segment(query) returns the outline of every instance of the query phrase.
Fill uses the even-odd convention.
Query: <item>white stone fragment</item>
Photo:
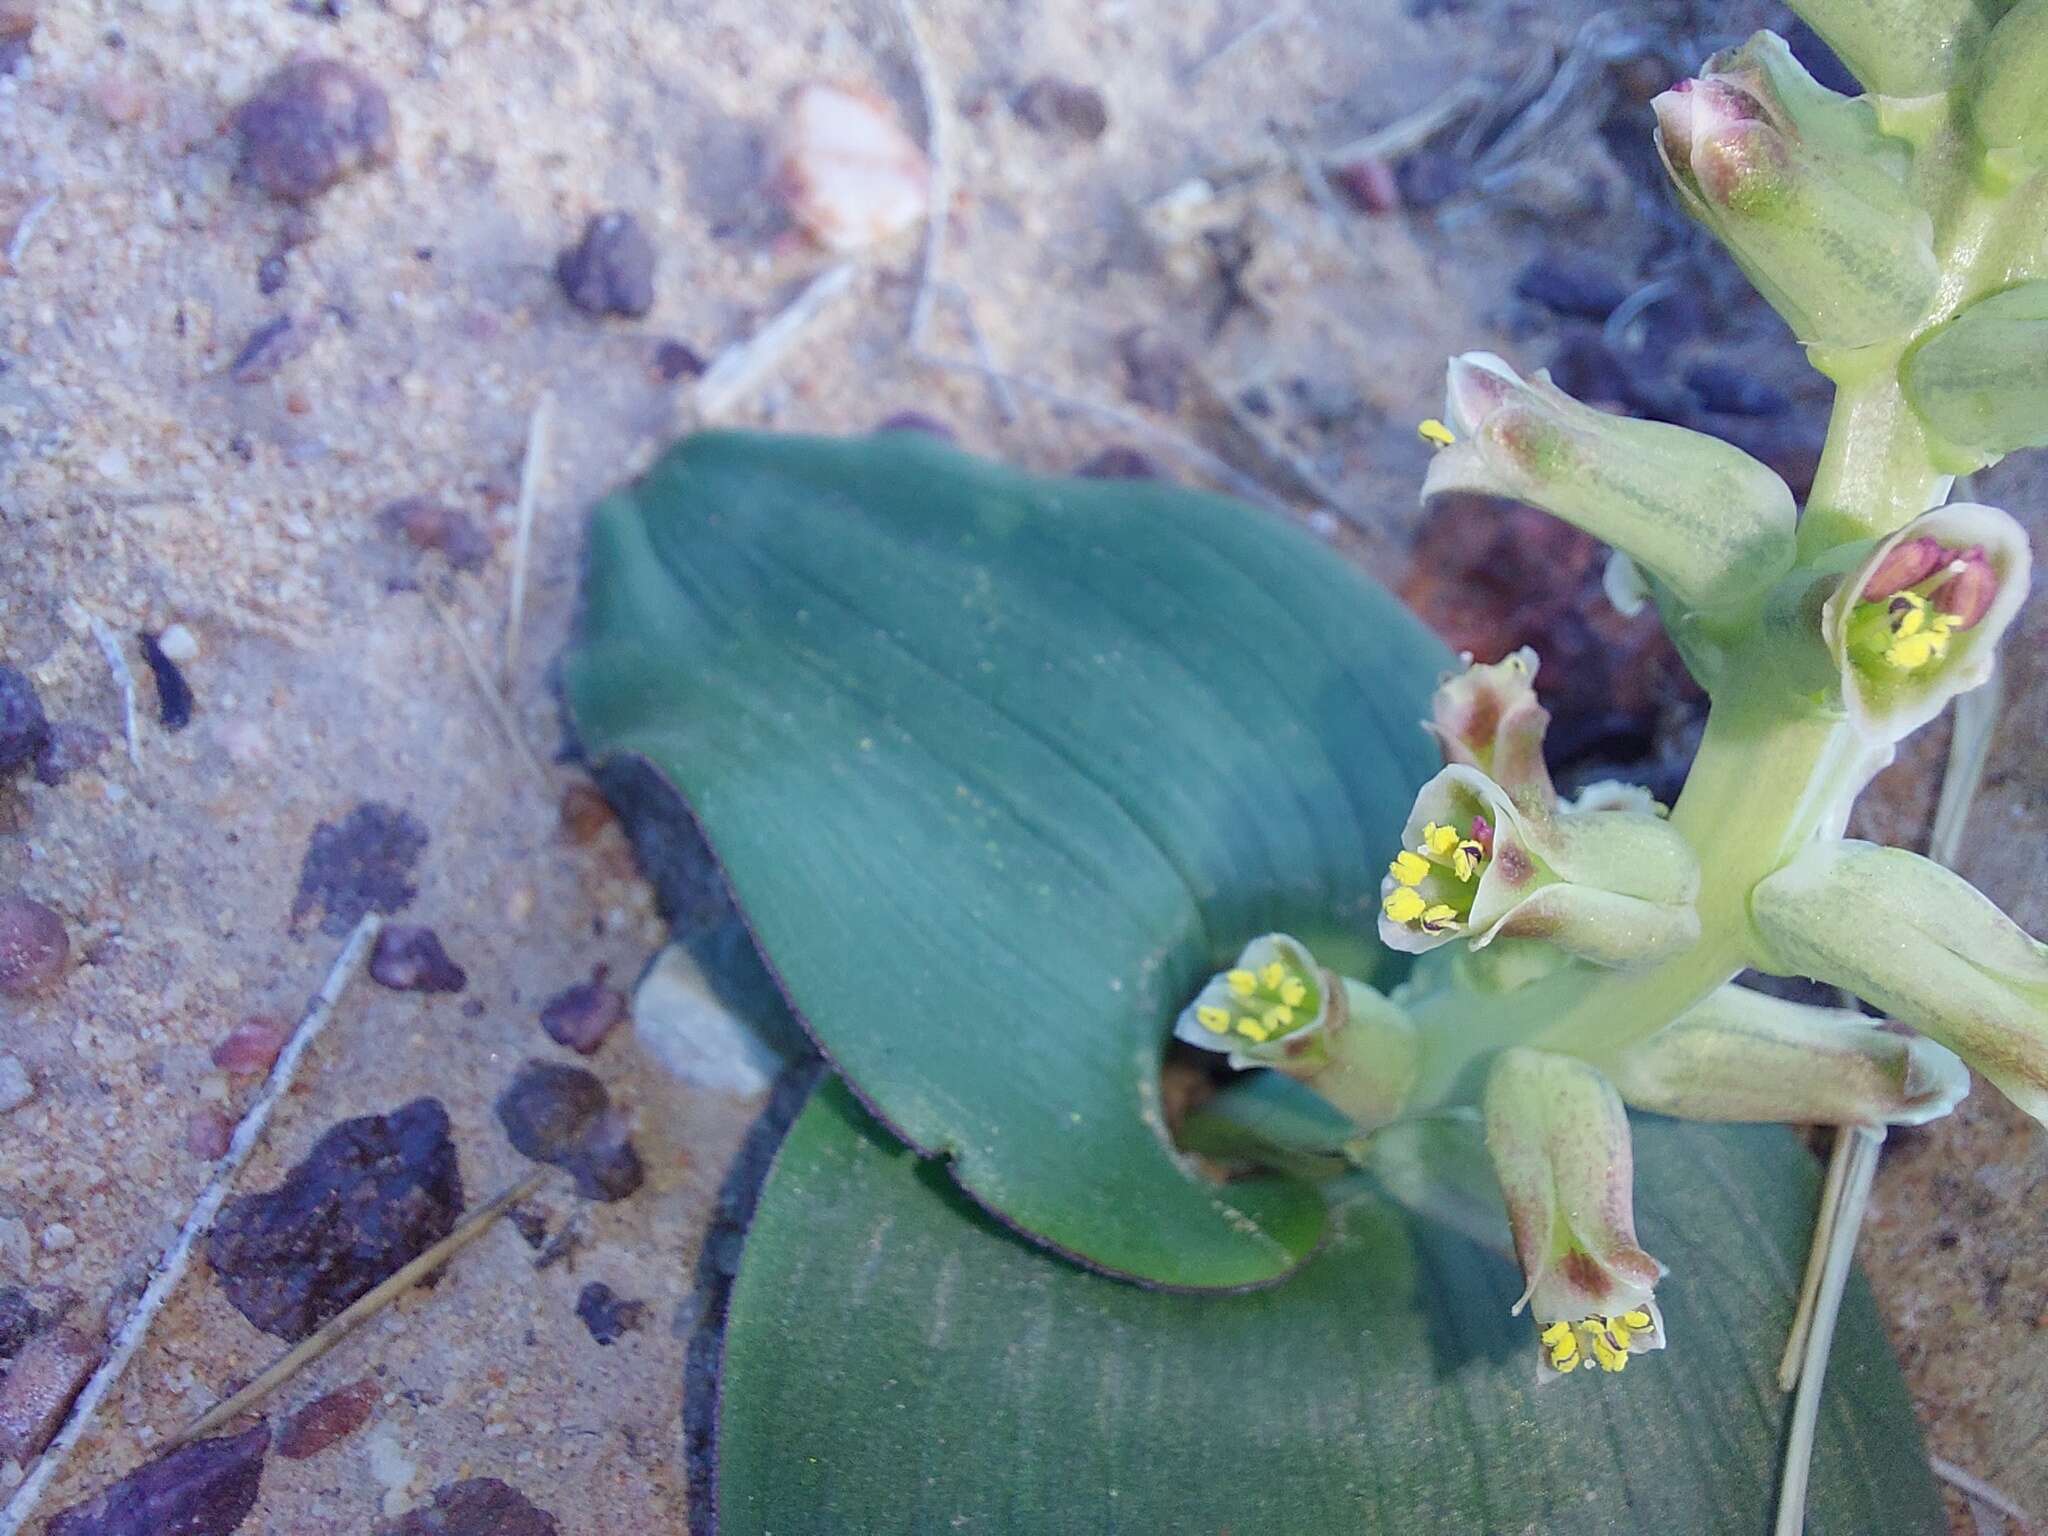
[[[889,101],[864,88],[814,82],[797,88],[785,98],[773,145],[774,187],[786,202],[794,219],[820,246],[837,253],[857,252],[916,227],[927,215],[930,171],[926,156],[904,131]]]
[[[695,1086],[736,1097],[750,1097],[765,1091],[780,1065],[775,1051],[746,1023],[719,1001],[706,975],[686,947],[673,943],[660,954],[635,989],[631,1007],[636,1034],[648,1054],[674,1076]]]

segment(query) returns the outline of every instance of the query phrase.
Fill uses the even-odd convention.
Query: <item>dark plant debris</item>
[[[294,928],[318,911],[321,931],[335,937],[345,935],[370,911],[389,915],[402,909],[418,895],[411,875],[430,838],[426,828],[408,812],[370,800],[355,807],[339,823],[319,823],[312,834],[302,866],[290,918]]]

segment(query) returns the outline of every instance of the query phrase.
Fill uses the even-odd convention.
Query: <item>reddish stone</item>
[[[99,1349],[83,1334],[68,1326],[56,1326],[36,1334],[19,1350],[0,1385],[0,1459],[26,1463],[42,1451],[61,1428],[68,1411],[99,1363]]]
[[[286,1459],[301,1460],[314,1456],[359,1430],[369,1420],[381,1395],[374,1381],[364,1378],[301,1407],[286,1420],[277,1441],[277,1453]]]
[[[268,1072],[287,1042],[290,1033],[280,1021],[265,1015],[254,1015],[228,1032],[213,1049],[210,1057],[218,1068],[238,1076],[254,1076]]]

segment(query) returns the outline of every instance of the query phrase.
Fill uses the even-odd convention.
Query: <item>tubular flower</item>
[[[1230,1052],[1234,1066],[1272,1064],[1290,1050],[1298,1052],[1331,1022],[1334,978],[1319,967],[1305,946],[1284,934],[1268,934],[1249,941],[1232,967],[1214,976],[1177,1020],[1175,1037],[1204,1049]]]
[[[1683,428],[1596,411],[1559,390],[1542,371],[1527,381],[1497,355],[1470,352],[1450,361],[1447,380],[1448,445],[1434,455],[1422,489],[1425,503],[1451,493],[1474,493],[1525,502],[1574,525],[1625,552],[1687,604],[1701,609],[1731,605],[1766,589],[1789,569],[1793,556],[1794,502],[1790,491],[1771,469],[1725,442]]]
[[[1453,763],[1425,785],[1417,798],[1402,842],[1383,879],[1379,935],[1384,944],[1404,952],[1423,953],[1462,936],[1479,949],[1501,938],[1541,938],[1572,954],[1606,965],[1638,964],[1691,945],[1700,928],[1691,904],[1698,888],[1698,864],[1685,840],[1657,816],[1629,810],[1530,813],[1517,805],[1502,786],[1473,767]]]
[[[1822,610],[1822,633],[1836,664],[1845,709],[1866,734],[1888,743],[1898,740],[1937,715],[1951,697],[1982,684],[1992,672],[1997,642],[2016,614],[2028,586],[2030,558],[2025,534],[2007,514],[1989,507],[1958,503],[1926,513],[1878,544],[1837,588]]]
[[[1594,1068],[1574,1058],[1520,1047],[1501,1052],[1489,1075],[1481,1105],[1486,1135],[1527,1286],[1514,1311],[1528,1310],[1538,1325],[1540,1371],[1545,1375],[1568,1374],[1582,1365],[1619,1373],[1633,1355],[1665,1347],[1665,1329],[1653,1295],[1665,1268],[1636,1241],[1632,1210],[1632,1156],[1626,1112],[1613,1087]]]
[[[1553,810],[1558,800],[1543,757],[1543,742],[1551,716],[1537,700],[1534,685],[1540,662],[1533,648],[1523,647],[1494,664],[1469,663],[1463,672],[1446,677],[1432,699],[1432,718],[1425,724],[1442,749],[1446,763],[1470,765],[1502,786],[1519,806],[1536,813]]]

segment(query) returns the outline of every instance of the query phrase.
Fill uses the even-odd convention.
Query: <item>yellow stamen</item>
[[[1632,1329],[1645,1330],[1651,1328],[1653,1320],[1649,1311],[1636,1309],[1622,1314],[1621,1321]]]
[[[1455,435],[1442,421],[1435,418],[1428,418],[1418,424],[1418,435],[1424,440],[1439,448],[1451,446],[1456,440]]]
[[[1237,1032],[1256,1043],[1263,1043],[1270,1038],[1271,1032],[1267,1026],[1256,1019],[1247,1018],[1237,1022]]]
[[[1397,923],[1405,924],[1411,923],[1422,917],[1428,907],[1428,903],[1414,888],[1405,886],[1398,886],[1385,894],[1383,907],[1388,917]]]
[[[1448,855],[1455,849],[1461,840],[1455,828],[1431,822],[1423,829],[1423,845],[1426,851],[1441,857]]]
[[[1471,880],[1484,859],[1484,850],[1476,840],[1467,839],[1459,843],[1453,853],[1453,868],[1460,882]]]
[[[1226,974],[1226,982],[1232,992],[1241,998],[1251,997],[1257,986],[1257,979],[1251,971],[1242,969],[1234,969]]]
[[[1203,1005],[1196,1009],[1198,1022],[1212,1033],[1221,1034],[1228,1032],[1230,1024],[1230,1016],[1229,1011],[1219,1006]]]
[[[1421,915],[1421,925],[1425,931],[1433,933],[1441,932],[1456,925],[1458,918],[1457,910],[1446,904],[1437,904],[1427,908]]]
[[[1261,984],[1268,990],[1277,990],[1286,975],[1285,967],[1279,963],[1273,962],[1264,967],[1259,974]]]
[[[1428,861],[1415,851],[1402,850],[1390,864],[1390,874],[1404,886],[1417,886],[1428,874],[1431,866]]]
[[[1590,1346],[1595,1359],[1602,1369],[1611,1373],[1618,1373],[1625,1369],[1630,1356],[1626,1350],[1618,1348],[1609,1340],[1604,1332],[1594,1332],[1590,1338]]]
[[[1290,1026],[1294,1020],[1294,1013],[1292,1009],[1282,1005],[1273,1007],[1264,1014],[1263,1021],[1268,1030],[1277,1031]]]
[[[1300,979],[1290,978],[1279,987],[1279,995],[1283,1003],[1290,1008],[1297,1008],[1303,1005],[1307,996],[1307,987]]]

